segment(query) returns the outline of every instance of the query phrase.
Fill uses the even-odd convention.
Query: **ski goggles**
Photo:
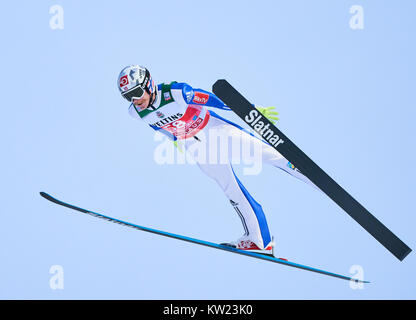
[[[123,97],[130,102],[132,102],[133,98],[139,99],[142,98],[145,92],[145,89],[140,86],[137,86],[127,91],[122,93],[122,97]]]

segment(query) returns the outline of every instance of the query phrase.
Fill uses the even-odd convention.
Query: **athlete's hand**
[[[173,141],[175,147],[178,148],[179,152],[182,153],[183,153],[183,149],[181,143],[178,143],[178,140],[174,140],[176,141]]]
[[[256,108],[257,110],[274,124],[275,124],[277,120],[279,120],[278,116],[277,118],[278,112],[271,110],[275,110],[275,107],[266,107],[256,106]]]

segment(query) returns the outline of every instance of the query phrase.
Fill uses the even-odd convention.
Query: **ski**
[[[412,250],[348,193],[317,165],[265,117],[243,96],[224,79],[215,82],[213,86],[213,92],[243,120],[277,151],[281,154],[306,176],[377,240],[397,258],[402,261]]]
[[[309,271],[318,273],[329,276],[351,281],[358,283],[368,283],[370,282],[338,274],[288,261],[281,258],[277,258],[267,255],[252,252],[248,252],[224,245],[214,243],[189,237],[142,226],[116,219],[102,214],[87,210],[59,200],[44,192],[40,192],[40,195],[44,198],[54,203],[74,210],[124,226],[151,233],[184,241],[230,252],[250,257],[284,265]]]

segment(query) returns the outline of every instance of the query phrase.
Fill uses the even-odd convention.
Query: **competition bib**
[[[198,105],[190,104],[187,108],[184,115],[177,120],[161,127],[175,136],[179,139],[186,139],[192,137],[205,127],[209,119],[209,113],[207,109],[202,106]]]

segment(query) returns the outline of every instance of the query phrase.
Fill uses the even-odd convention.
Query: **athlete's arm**
[[[213,107],[218,108],[224,110],[230,111],[231,109],[214,94],[210,92],[200,89],[193,88],[189,85],[185,83],[178,83],[174,85],[182,86],[182,92],[184,100],[189,104],[191,103],[194,104],[204,105],[208,107]]]
[[[214,94],[209,92],[202,89],[195,89],[190,86],[186,84],[182,84],[183,88],[184,99],[191,98],[191,102],[195,104],[199,104],[204,105],[208,107],[213,107],[218,108],[224,110],[230,111],[231,109],[224,103]],[[275,107],[263,107],[257,106],[257,109],[267,118],[273,123],[280,119],[277,117],[278,113],[274,111]],[[251,106],[256,107],[254,104]]]

